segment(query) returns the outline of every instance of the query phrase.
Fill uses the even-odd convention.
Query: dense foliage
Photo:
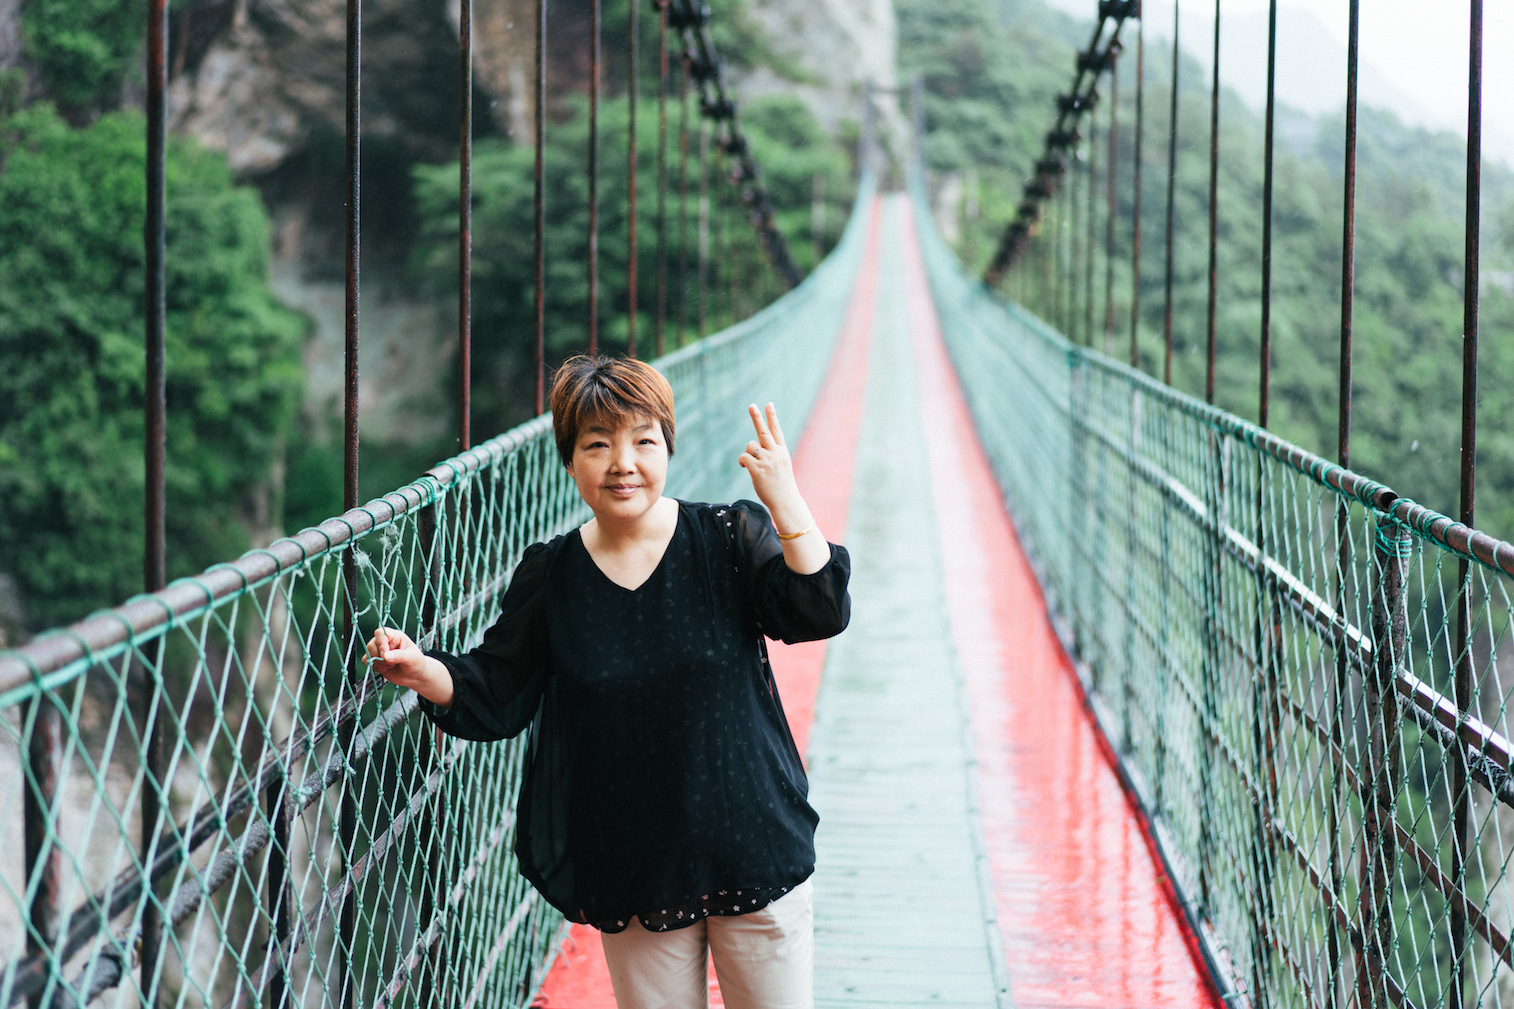
[[[108,113],[87,129],[74,130],[47,105],[35,105],[0,122],[0,357],[0,514],[1,570],[17,581],[34,628],[72,620],[92,608],[116,603],[141,588],[143,481],[143,320],[144,124],[138,112]],[[186,574],[245,548],[250,527],[267,527],[277,505],[270,477],[282,459],[282,433],[299,399],[302,318],[276,305],[267,287],[268,219],[256,192],[233,185],[223,158],[185,142],[172,143],[168,163],[168,509],[170,574]]]
[[[1464,149],[1459,137],[1407,127],[1389,112],[1363,108],[1360,120],[1355,318],[1353,467],[1447,514],[1457,510],[1461,357]],[[901,69],[926,75],[930,165],[936,178],[977,176],[978,227],[965,226],[959,249],[976,269],[984,265],[1015,206],[1054,110],[1054,95],[1069,86],[1075,46],[1086,40],[1088,30],[1030,0],[994,7],[986,0],[900,0]],[[1335,458],[1340,320],[1343,122],[1328,117],[1287,131],[1277,150],[1274,227],[1272,428],[1326,458]],[[1216,401],[1243,416],[1257,417],[1263,128],[1260,116],[1224,92],[1220,166]],[[1489,162],[1483,176],[1484,220],[1478,525],[1504,537],[1514,536],[1514,431],[1501,421],[1514,409],[1514,219],[1514,174]],[[1208,78],[1195,62],[1181,62],[1173,297],[1174,384],[1203,396],[1207,334]],[[1148,33],[1143,184],[1140,357],[1144,370],[1160,375],[1162,359],[1170,47]],[[1133,67],[1128,46],[1120,83],[1121,161],[1112,338],[1105,343],[1103,286],[1095,303],[1093,343],[1124,357],[1129,340]],[[1011,279],[1008,286],[1075,338],[1086,339],[1084,304],[1054,306],[1048,293]],[[1059,233],[1069,254],[1074,216],[1064,199],[1054,206],[1021,269],[1039,265]],[[1087,177],[1079,170],[1064,190],[1075,205],[1081,249]],[[1102,185],[1108,102],[1100,108],[1091,153]]]
[[[139,0],[29,0],[22,7],[22,30],[25,50],[41,74],[50,96],[64,109],[83,114],[116,107],[135,55],[140,56],[147,6]]]

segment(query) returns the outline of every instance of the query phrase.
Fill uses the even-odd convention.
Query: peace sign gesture
[[[821,569],[829,559],[830,551],[797,487],[791,457],[773,404],[769,402],[763,412],[754,404],[747,409],[757,437],[749,443],[737,462],[749,472],[756,495],[768,509],[783,545],[787,566],[800,573],[812,573]]]

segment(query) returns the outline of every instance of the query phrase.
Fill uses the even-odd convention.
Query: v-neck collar
[[[598,564],[582,539],[581,529],[573,529],[573,535],[595,573],[607,583],[619,591],[634,595],[638,594],[658,576],[666,565],[668,557],[685,521],[683,503],[674,499],[677,506],[674,531],[664,548],[663,553],[652,570],[642,582],[633,588],[628,588],[611,578]]]

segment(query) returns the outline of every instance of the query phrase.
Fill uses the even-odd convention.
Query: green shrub
[[[17,579],[34,628],[63,622],[140,590],[142,565],[144,341],[143,315],[144,125],[139,112],[108,113],[86,130],[72,130],[48,105],[37,105],[0,121],[0,352],[7,365],[0,373],[0,541],[7,545],[0,569]],[[275,303],[267,285],[268,221],[256,192],[234,185],[223,157],[177,140],[168,158],[167,360],[168,364],[168,533],[170,574],[187,574],[246,547],[246,524],[278,513],[270,475],[283,453],[282,434],[297,405],[302,378],[299,354],[304,321]]]

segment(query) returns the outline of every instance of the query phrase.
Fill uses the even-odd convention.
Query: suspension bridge
[[[699,11],[661,2],[663,54],[670,22],[776,276],[792,289],[744,321],[658,358],[678,397],[679,440],[668,491],[687,500],[743,497],[739,455],[746,403],[774,399],[797,438],[796,468],[818,522],[855,557],[853,627],[835,641],[774,648],[773,663],[818,809],[815,998],[821,1006],[1502,1006],[1514,1001],[1514,909],[1508,885],[1514,755],[1500,664],[1513,615],[1514,546],[1434,512],[1334,462],[1092,349],[1044,321],[1081,278],[1092,306],[1094,262],[1060,255],[1060,231],[1042,232],[1097,92],[1140,5],[1105,1],[1022,202],[989,272],[995,280],[1036,256],[1043,286],[1018,276],[1014,301],[967,275],[937,232],[918,167],[904,190],[885,192],[865,169],[845,235],[801,281],[744,143]],[[356,502],[355,412],[349,414],[348,510],[322,524],[166,586],[149,553],[147,593],[1,655],[0,1005],[612,1007],[613,997],[593,929],[565,924],[514,871],[513,806],[527,740],[481,745],[431,734],[415,702],[358,664],[364,631],[384,621],[439,647],[463,649],[482,636],[523,548],[585,520],[543,416],[470,448],[464,411],[460,452],[394,493]],[[356,307],[357,231],[349,229],[349,307]],[[1469,278],[1469,337],[1475,378],[1477,282]],[[1480,63],[1479,5],[1473,2],[1473,83]]]

